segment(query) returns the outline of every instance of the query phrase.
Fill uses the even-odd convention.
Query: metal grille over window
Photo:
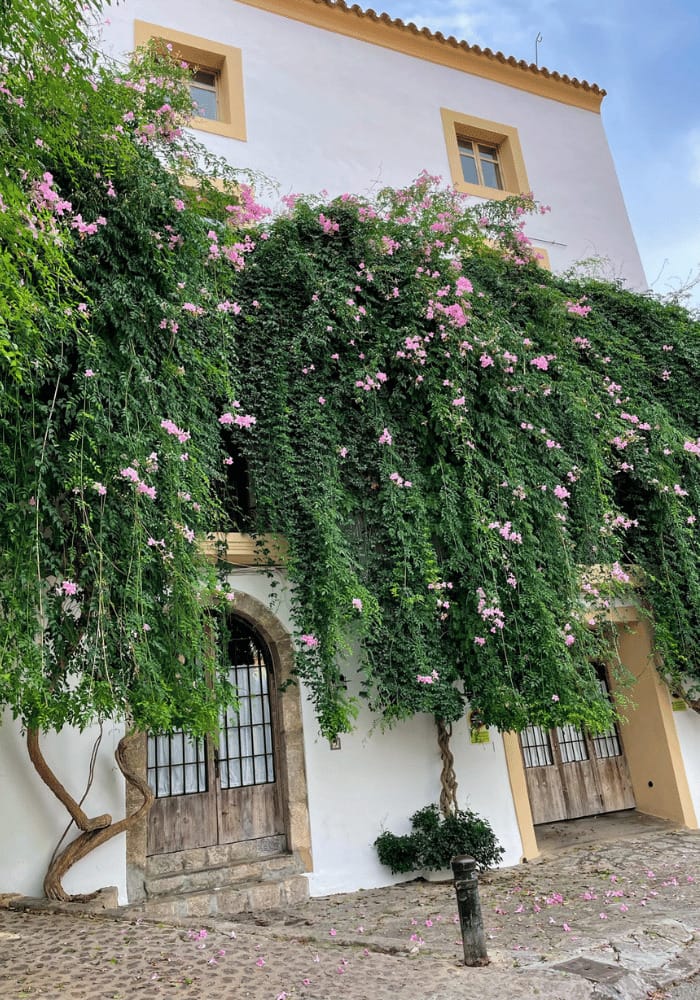
[[[616,728],[614,724],[610,729],[601,734],[593,736],[592,739],[595,750],[596,757],[600,759],[607,759],[622,755],[622,752]],[[604,679],[599,678],[600,687],[604,694],[609,697],[608,685]]]
[[[562,763],[572,763],[587,760],[589,759],[584,736],[581,730],[571,725],[566,725],[562,727],[557,727],[557,734],[561,756]]]
[[[553,764],[553,757],[548,734],[540,726],[528,726],[520,735],[523,752],[525,767],[549,766]]]
[[[148,736],[147,751],[147,777],[148,783],[157,798],[198,793],[207,791],[206,757],[203,740],[193,740],[178,731],[169,736]]]
[[[270,675],[263,650],[251,633],[237,622],[236,632],[229,643],[230,680],[238,690],[238,711],[229,708],[221,718],[218,760],[221,787],[225,789],[275,782],[274,753],[269,683]]]

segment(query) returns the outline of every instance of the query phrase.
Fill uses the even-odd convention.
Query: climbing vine
[[[71,3],[51,4],[71,22],[50,35],[25,3],[5,4],[5,49],[13,16],[26,18],[20,56],[2,68],[0,131],[7,154],[0,182],[0,373],[4,390],[0,403],[0,699],[32,730],[84,725],[103,717],[125,718],[139,730],[211,732],[221,705],[235,698],[215,642],[230,595],[228,582],[202,556],[199,544],[209,531],[246,527],[261,539],[270,531],[286,538],[299,674],[314,701],[321,730],[328,737],[351,727],[357,706],[350,676],[359,675],[359,696],[387,723],[428,711],[446,726],[472,705],[484,722],[506,729],[567,722],[605,729],[615,710],[600,693],[593,663],[615,660],[614,633],[605,623],[613,603],[631,592],[652,617],[664,670],[689,697],[698,697],[699,551],[698,325],[687,312],[613,285],[556,277],[539,267],[523,229],[536,204],[527,197],[475,206],[425,174],[404,190],[384,190],[372,201],[345,194],[335,199],[290,198],[274,219],[259,207],[248,184],[187,137],[188,71],[156,45],[120,72],[97,64]],[[254,503],[243,506],[244,465]]]

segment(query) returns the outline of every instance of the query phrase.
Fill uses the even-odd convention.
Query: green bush
[[[442,818],[436,805],[428,805],[415,813],[411,818],[412,833],[398,836],[386,830],[376,839],[375,844],[380,862],[391,869],[393,874],[419,870],[439,870],[449,867],[453,856],[468,855],[476,859],[478,870],[483,870],[498,863],[504,853],[489,823],[471,810],[457,810],[455,814]]]

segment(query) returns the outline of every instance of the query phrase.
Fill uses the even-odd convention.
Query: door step
[[[183,919],[230,915],[291,907],[304,902],[309,898],[308,881],[303,874],[304,866],[298,856],[288,853],[279,853],[272,856],[240,859],[241,845],[228,845],[221,847],[205,848],[148,858],[144,884],[145,899],[128,907],[135,915],[161,919]],[[250,855],[250,843],[243,850]]]
[[[276,882],[300,874],[303,870],[300,861],[294,855],[285,854],[251,862],[226,863],[202,868],[196,868],[158,875],[147,875],[145,881],[146,895],[148,899],[183,892],[194,892],[207,889],[231,888],[244,884]]]

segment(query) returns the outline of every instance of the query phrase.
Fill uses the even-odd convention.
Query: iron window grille
[[[180,731],[167,736],[149,735],[147,743],[147,780],[156,797],[160,798],[199,793],[207,791],[206,753],[204,739],[193,740]]]

